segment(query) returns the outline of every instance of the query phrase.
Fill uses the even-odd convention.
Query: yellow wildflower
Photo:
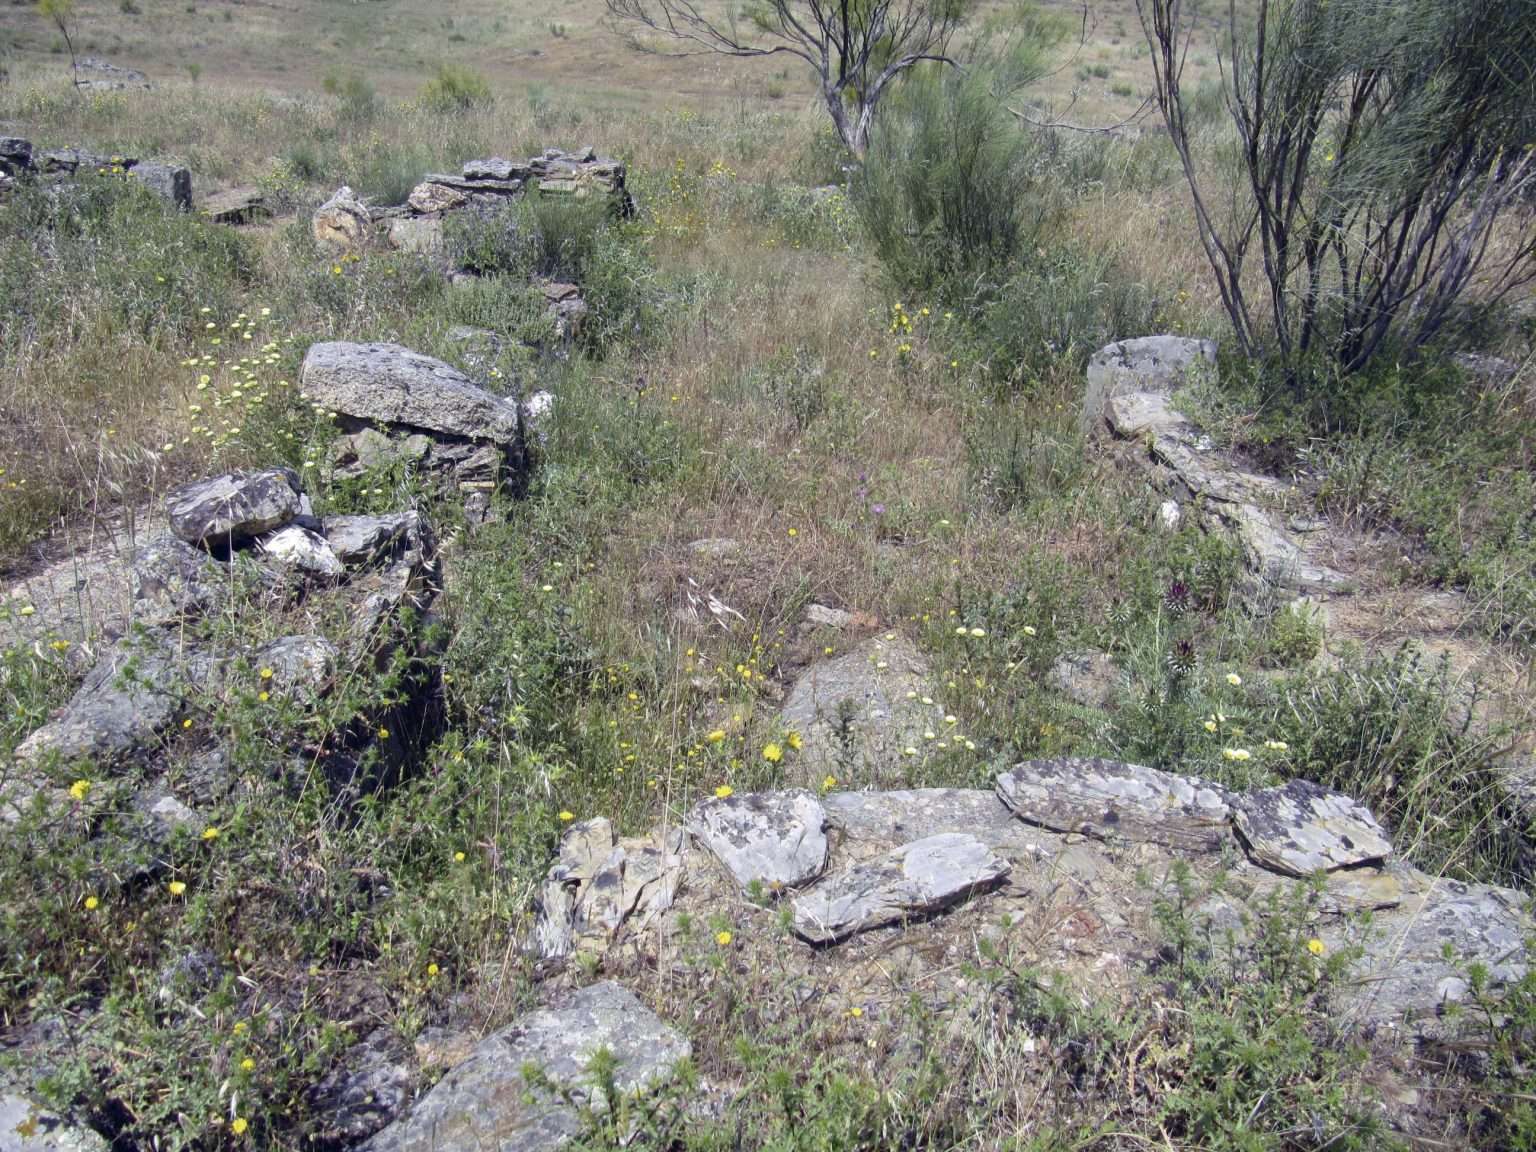
[[[783,752],[779,744],[770,742],[762,749],[762,758],[771,763],[777,763],[782,760]]]
[[[1315,956],[1320,956],[1324,954],[1325,950],[1325,945],[1320,939],[1316,938],[1308,939],[1307,948],[1310,953]]]
[[[183,882],[179,880],[173,880],[168,885],[168,890],[173,897],[180,897],[185,893],[187,885]]]
[[[728,931],[722,930],[716,934],[715,939],[718,946],[723,948],[729,946],[732,942],[732,934]]]
[[[93,895],[87,897],[84,902],[84,906],[87,911],[95,911],[99,906],[99,898]]]
[[[723,784],[717,787],[714,792],[715,798],[723,800],[728,798],[733,794],[734,790],[731,786]]]
[[[74,800],[78,802],[83,801],[88,793],[92,786],[91,781],[84,779],[78,779],[71,784],[69,789],[69,793]]]

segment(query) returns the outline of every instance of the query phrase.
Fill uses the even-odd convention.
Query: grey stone
[[[1320,870],[1328,871],[1387,859],[1392,845],[1370,811],[1357,801],[1306,780],[1294,779],[1280,787],[1246,792],[1232,798],[1234,823],[1253,861],[1281,873],[1304,877]]]
[[[851,839],[862,842],[898,844],[950,832],[964,832],[980,838],[990,847],[1021,846],[1028,842],[1021,825],[993,790],[973,789],[928,788],[911,790],[831,792],[820,798],[831,825]]]
[[[403,542],[420,543],[423,529],[421,518],[416,512],[408,511],[381,516],[345,515],[326,517],[323,523],[323,534],[333,553],[348,568],[366,566],[394,553]]]
[[[1526,946],[1534,928],[1525,910],[1529,900],[1519,892],[1499,887],[1435,879],[1427,896],[1405,902],[1398,911],[1378,914],[1361,942],[1365,955],[1350,973],[1358,983],[1348,1003],[1362,1018],[1379,1023],[1402,1023],[1421,1036],[1438,1037],[1456,1030],[1444,1013],[1447,1006],[1467,1002],[1470,995],[1468,966],[1475,961],[1487,968],[1489,995],[1496,1000],[1507,987],[1525,977],[1530,962]],[[1336,945],[1349,942],[1355,935],[1342,928],[1325,932],[1325,937]],[[1477,1029],[1476,1018],[1461,1021],[1462,1029]]]
[[[0,1152],[108,1152],[108,1142],[96,1132],[77,1124],[0,1083]]]
[[[1010,868],[975,837],[960,833],[943,833],[904,844],[876,860],[863,863],[826,879],[793,901],[794,931],[812,943],[831,943],[856,933],[895,922],[925,918],[1001,881]]]
[[[925,658],[903,637],[874,637],[848,652],[811,664],[792,685],[779,717],[784,729],[799,732],[804,742],[796,763],[802,782],[816,783],[829,774],[848,785],[906,783],[910,764],[916,763],[942,740],[947,747],[951,733]]]
[[[320,1135],[323,1142],[353,1144],[375,1134],[400,1115],[408,1102],[415,1080],[412,1056],[393,1029],[380,1028],[342,1054],[335,1068],[307,1091],[307,1102],[324,1125]]]
[[[53,755],[65,763],[87,758],[107,768],[141,753],[173,720],[186,692],[186,678],[197,673],[183,663],[171,641],[155,633],[144,637],[121,640],[106,653],[58,715],[30,734],[16,749],[17,760],[29,764]],[[189,661],[204,659],[188,652]]]
[[[186,167],[176,164],[163,162],[141,161],[128,170],[128,177],[143,184],[178,209],[189,212],[192,208],[193,194],[191,173]]]
[[[262,553],[285,567],[316,577],[338,578],[345,573],[344,565],[334,552],[325,537],[297,524],[290,524],[262,538],[258,543]]]
[[[171,528],[177,537],[190,544],[211,545],[237,545],[249,539],[287,524],[300,514],[301,485],[297,475],[291,469],[280,468],[251,472],[234,472],[180,486],[167,493],[165,504]]]
[[[706,799],[689,812],[686,827],[726,868],[743,891],[773,895],[808,883],[822,874],[827,862],[826,812],[815,796],[803,789]]]
[[[408,195],[407,204],[415,212],[425,215],[433,215],[461,207],[469,202],[469,195],[464,191],[429,176],[426,180],[416,185]]]
[[[441,220],[427,217],[414,218],[409,217],[392,220],[387,227],[387,239],[394,249],[411,254],[431,257],[440,255],[444,250],[444,234]]]
[[[136,551],[131,568],[130,585],[134,618],[143,623],[153,625],[170,624],[208,611],[221,603],[229,587],[227,571],[206,552],[164,532],[153,538]]]
[[[601,816],[572,824],[562,836],[555,862],[551,866],[538,894],[530,950],[544,960],[559,960],[571,955],[575,949],[575,908],[582,890],[603,867],[614,850],[616,841],[611,822]]]
[[[1181,525],[1183,518],[1181,507],[1176,500],[1169,499],[1162,502],[1159,507],[1159,522],[1163,529],[1169,532],[1176,532]]]
[[[1185,381],[1191,369],[1197,366],[1215,366],[1217,350],[1215,342],[1166,335],[1120,341],[1106,346],[1090,357],[1082,420],[1083,431],[1088,432],[1105,416],[1105,402],[1122,393],[1171,393]]]
[[[1049,673],[1049,681],[1055,688],[1080,706],[1104,709],[1112,703],[1120,683],[1120,672],[1113,656],[1106,652],[1080,651],[1065,654],[1059,658]]]
[[[1346,576],[1325,564],[1313,560],[1277,521],[1274,515],[1251,504],[1226,505],[1217,515],[1232,528],[1242,548],[1247,568],[1267,587],[1284,592],[1308,594],[1341,590],[1350,582]]]
[[[664,1023],[622,986],[606,981],[584,988],[555,1006],[531,1012],[485,1040],[421,1099],[406,1117],[376,1135],[367,1146],[369,1152],[443,1152],[447,1149],[482,1149],[509,1152],[546,1152],[566,1145],[584,1129],[578,1108],[608,1111],[618,1102],[607,1100],[588,1072],[593,1055],[602,1048],[614,1057],[613,1086],[626,1097],[657,1087],[669,1079],[678,1063],[692,1055],[688,1041]],[[531,1065],[554,1091],[525,1081],[524,1068]]]
[[[473,160],[465,163],[462,168],[463,179],[475,181],[509,181],[526,179],[529,169],[526,163],[517,163],[498,157],[492,157],[487,159]]]
[[[807,607],[805,617],[807,624],[816,627],[824,627],[836,630],[843,630],[854,620],[851,612],[814,603]]]
[[[425,463],[432,449],[432,439],[422,433],[392,437],[372,427],[364,427],[355,433],[340,437],[332,448],[332,466],[336,477],[342,479],[355,479],[369,473],[403,464],[409,466]]]
[[[629,842],[614,847],[580,890],[573,909],[572,928],[577,950],[600,955],[606,951],[634,912],[639,912],[639,927],[643,927],[671,906],[684,877],[684,835],[681,829],[673,829],[661,837],[659,843]]]
[[[714,560],[723,560],[737,557],[743,554],[745,549],[741,542],[732,538],[707,538],[695,540],[688,544],[689,551],[697,556]]]
[[[323,253],[336,256],[358,252],[366,247],[371,234],[372,224],[368,208],[348,186],[343,186],[315,211],[311,219],[312,236]]]
[[[1056,831],[1082,833],[1099,838],[1155,843],[1190,852],[1216,852],[1229,838],[1229,796],[1221,786],[1193,777],[1179,776],[1146,767],[1099,759],[1068,759],[1027,761],[996,777],[997,795],[1022,819]]]
[[[535,443],[542,446],[547,443],[556,405],[556,397],[551,391],[539,390],[530,395],[522,405],[522,414],[524,423],[525,435]]]
[[[504,447],[518,443],[521,421],[516,403],[482,389],[447,364],[394,344],[326,342],[311,345],[301,368],[301,386],[307,399],[356,420],[417,429],[440,435],[488,441]]]
[[[17,137],[0,136],[0,171],[11,176],[19,176],[32,171],[34,166],[32,145],[29,140]]]
[[[94,56],[88,55],[79,58],[76,64],[76,85],[82,91],[107,91],[150,90],[152,86],[146,74],[141,71],[113,64]]]
[[[269,669],[273,672],[270,681],[272,687],[281,691],[318,693],[335,675],[340,653],[327,637],[316,634],[283,636],[256,649],[252,662],[258,669]]]
[[[265,195],[259,188],[251,186],[241,186],[207,196],[202,200],[199,211],[212,222],[229,225],[247,224],[271,214],[266,204]]]

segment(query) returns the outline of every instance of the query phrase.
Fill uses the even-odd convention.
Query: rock
[[[394,554],[403,541],[415,546],[422,541],[423,524],[419,515],[410,511],[380,516],[346,515],[327,517],[323,523],[323,535],[332,552],[341,563],[349,568],[365,567],[380,559]]]
[[[1372,927],[1359,942],[1366,953],[1350,972],[1357,988],[1345,1003],[1368,1022],[1405,1024],[1414,1032],[1432,1038],[1456,1033],[1458,1025],[1444,1014],[1447,1006],[1466,1002],[1470,993],[1468,966],[1474,962],[1481,963],[1488,973],[1488,992],[1495,1001],[1504,989],[1526,976],[1530,962],[1526,947],[1534,926],[1522,911],[1528,901],[1520,892],[1494,886],[1435,879],[1427,896],[1405,902],[1399,910],[1375,916]],[[1342,927],[1325,931],[1324,936],[1334,948],[1352,941],[1357,935]],[[1479,1027],[1474,1019],[1463,1019],[1459,1027],[1470,1030]]]
[[[0,172],[16,177],[32,172],[34,168],[32,144],[29,140],[17,137],[0,136]]]
[[[1357,801],[1304,780],[1295,779],[1280,787],[1247,792],[1232,798],[1234,822],[1249,855],[1257,863],[1279,872],[1299,877],[1387,859],[1392,846],[1371,812]]]
[[[275,690],[319,694],[335,675],[339,654],[334,643],[317,633],[281,637],[258,648],[251,662],[257,669],[271,669],[270,684]]]
[[[832,943],[858,932],[900,921],[925,918],[1001,881],[1010,867],[972,835],[945,832],[903,845],[877,860],[857,865],[825,880],[793,901],[793,921],[796,934],[813,943]]]
[[[1274,515],[1250,504],[1233,504],[1222,509],[1215,514],[1233,529],[1242,548],[1247,568],[1265,587],[1283,592],[1308,594],[1341,590],[1349,583],[1348,578],[1339,572],[1310,558],[1305,550],[1277,522]]]
[[[432,439],[422,433],[393,437],[370,427],[363,427],[358,432],[338,438],[332,450],[332,464],[336,478],[355,479],[364,475],[400,465],[413,466],[424,464],[432,450]]]
[[[259,188],[251,186],[240,186],[204,197],[199,211],[212,222],[229,225],[239,225],[252,223],[271,214],[266,204],[265,195]]]
[[[420,183],[413,188],[407,199],[408,206],[415,212],[425,215],[439,214],[468,204],[471,197],[464,191],[429,177],[426,181]]]
[[[539,390],[530,395],[522,406],[522,414],[526,436],[542,447],[547,444],[551,424],[553,420],[556,398],[552,392],[545,390]]]
[[[793,683],[779,718],[784,729],[801,733],[804,744],[796,762],[801,783],[817,783],[828,774],[847,784],[906,783],[907,765],[949,740],[944,708],[938,701],[926,660],[906,639],[894,635],[872,638],[846,653],[814,663]]]
[[[642,928],[671,906],[683,879],[685,836],[681,829],[673,829],[661,837],[660,843],[631,842],[614,847],[580,890],[573,909],[572,928],[577,950],[601,956],[617,937],[621,929],[636,911],[640,913],[638,927]]]
[[[252,472],[234,472],[180,486],[167,493],[165,502],[171,528],[177,537],[190,544],[210,546],[232,546],[285,525],[301,513],[301,488],[298,475],[286,467]]]
[[[1179,503],[1175,500],[1169,499],[1162,502],[1159,507],[1159,523],[1164,530],[1171,533],[1178,530],[1184,518]]]
[[[367,246],[372,226],[368,209],[347,186],[343,186],[328,200],[315,210],[311,222],[312,235],[318,247],[326,254],[337,256],[358,252]]]
[[[1105,346],[1091,357],[1087,369],[1087,385],[1080,425],[1086,435],[1105,417],[1105,402],[1122,393],[1171,393],[1184,382],[1191,368],[1216,365],[1217,346],[1213,341],[1164,335],[1125,340]]]
[[[1082,651],[1061,656],[1049,672],[1049,680],[1054,688],[1082,707],[1105,709],[1112,703],[1120,684],[1120,672],[1113,656],[1106,652]]]
[[[805,615],[806,623],[814,627],[823,627],[841,631],[848,627],[854,619],[853,614],[847,611],[813,603],[808,606]]]
[[[667,1081],[678,1063],[692,1056],[688,1041],[654,1015],[621,985],[605,981],[582,989],[555,1006],[531,1012],[489,1038],[418,1101],[408,1116],[376,1135],[367,1147],[369,1152],[442,1152],[446,1149],[495,1149],[542,1152],[563,1146],[583,1131],[579,1107],[606,1113],[616,1102],[605,1099],[588,1072],[594,1053],[603,1048],[613,1056],[612,1084],[626,1097],[655,1087]],[[541,1083],[537,1086],[525,1079],[524,1069],[537,1069]]]
[[[108,1142],[96,1132],[72,1122],[0,1083],[0,1152],[108,1152]]]
[[[1030,838],[1020,834],[1023,827],[992,790],[927,788],[910,790],[843,792],[832,792],[820,798],[831,825],[852,840],[883,844],[900,844],[945,833],[962,832],[978,837],[993,848],[1005,845],[1025,847]]]
[[[712,560],[722,560],[738,557],[744,554],[745,549],[740,541],[730,538],[706,538],[690,542],[687,547],[694,555]]]
[[[143,161],[134,165],[127,171],[130,178],[143,184],[180,210],[191,211],[193,195],[191,173],[186,167],[171,163]]]
[[[106,653],[58,715],[30,734],[16,749],[17,760],[32,764],[51,756],[65,763],[88,759],[105,769],[140,753],[172,723],[184,697],[189,669],[185,663],[206,659],[188,651],[183,661],[168,638],[153,633],[120,641]]]
[[[1486,386],[1499,387],[1506,385],[1519,373],[1519,364],[1500,357],[1477,353],[1460,352],[1452,355],[1451,362],[1474,380]],[[0,161],[3,161],[4,142],[0,140]]]
[[[295,524],[291,524],[259,540],[261,551],[284,566],[315,577],[340,578],[346,569],[325,538],[307,528]]]
[[[387,232],[387,239],[394,249],[411,254],[429,257],[439,256],[444,250],[444,235],[441,219],[407,217],[390,221]]]
[[[415,1080],[411,1057],[393,1029],[380,1028],[342,1054],[335,1069],[307,1091],[307,1104],[324,1121],[320,1139],[329,1145],[339,1142],[351,1144],[373,1135],[400,1115],[409,1099]]]
[[[530,170],[526,164],[515,164],[508,160],[497,157],[486,159],[469,161],[462,166],[462,175],[466,180],[481,181],[508,181],[525,179]]]
[[[90,55],[79,58],[76,64],[76,87],[83,91],[107,91],[150,90],[152,86],[147,76],[141,71],[116,65]]]
[[[222,567],[203,550],[192,546],[168,533],[161,533],[136,550],[131,569],[130,584],[134,618],[145,625],[165,625],[203,614],[221,603],[229,587],[229,577]]]
[[[450,1069],[462,1063],[472,1055],[479,1040],[473,1034],[429,1025],[416,1038],[413,1046],[417,1064],[424,1069]]]
[[[147,842],[157,846],[168,844],[176,832],[182,830],[201,830],[205,823],[196,812],[162,787],[153,785],[136,794],[132,803],[133,812],[139,817],[139,826]]]
[[[686,827],[727,869],[741,889],[749,894],[775,895],[786,889],[798,888],[820,876],[827,862],[826,813],[819,801],[807,790],[791,790],[706,799],[689,812]]]
[[[611,824],[606,818],[596,817],[571,825],[562,836],[557,857],[547,873],[536,902],[535,917],[530,950],[545,960],[559,960],[571,955],[575,949],[574,921],[576,903],[582,889],[606,863],[615,846],[615,835]]]
[[[1156,843],[1189,852],[1213,852],[1228,842],[1229,796],[1220,786],[1194,777],[1178,776],[1150,768],[1100,759],[1068,759],[1027,761],[996,777],[997,794],[1021,819],[1057,831],[1083,833],[1097,838]]]
[[[354,420],[416,429],[435,434],[489,442],[505,448],[519,443],[520,421],[517,404],[482,389],[447,364],[394,344],[361,344],[324,341],[311,346],[301,368],[301,385],[306,398]]]

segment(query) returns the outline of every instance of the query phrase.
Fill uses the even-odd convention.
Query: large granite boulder
[[[1193,368],[1215,366],[1218,346],[1209,340],[1160,335],[1114,342],[1094,353],[1087,368],[1087,383],[1081,419],[1083,432],[1090,432],[1104,416],[1106,402],[1123,393],[1171,393],[1185,381]]]
[[[366,1146],[367,1152],[443,1152],[448,1149],[485,1149],[506,1152],[544,1152],[566,1145],[584,1130],[580,1108],[606,1113],[619,1102],[607,1099],[589,1071],[595,1054],[604,1049],[612,1058],[612,1088],[629,1097],[665,1084],[679,1063],[692,1055],[690,1043],[643,1005],[631,992],[616,983],[604,982],[585,987],[556,1005],[531,1012],[484,1041],[413,1106],[408,1115],[377,1134]]]
[[[180,486],[167,493],[165,504],[171,528],[177,537],[192,545],[231,547],[288,524],[304,510],[302,488],[297,474],[285,467],[251,472],[234,472]]]

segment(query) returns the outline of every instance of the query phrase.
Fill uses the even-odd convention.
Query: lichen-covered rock
[[[4,136],[0,136],[0,172],[15,177],[32,172],[34,167],[32,142],[24,138]]]
[[[399,251],[427,257],[439,256],[444,250],[444,236],[442,223],[439,219],[425,217],[419,218],[406,217],[390,221],[387,231],[387,237],[391,247]]]
[[[1356,986],[1347,1003],[1367,1021],[1403,1024],[1422,1036],[1440,1036],[1458,1030],[1445,1009],[1468,1000],[1471,989],[1470,965],[1480,964],[1488,975],[1487,993],[1494,999],[1527,973],[1530,959],[1526,947],[1534,927],[1524,911],[1529,899],[1515,891],[1495,886],[1426,878],[1430,890],[1424,895],[1404,902],[1395,912],[1377,915],[1363,934],[1346,925],[1326,930],[1324,936],[1332,945],[1359,943],[1365,955],[1351,970]],[[1460,1027],[1477,1027],[1477,1022],[1463,1020]]]
[[[371,1136],[400,1115],[410,1097],[415,1077],[411,1054],[393,1029],[380,1028],[342,1054],[334,1068],[307,1092],[308,1104],[323,1123],[322,1140],[328,1144],[352,1144]]]
[[[108,1142],[95,1131],[73,1122],[0,1082],[0,1152],[108,1152]]]
[[[1079,651],[1065,654],[1058,659],[1048,675],[1051,685],[1074,702],[1085,707],[1105,709],[1112,701],[1120,684],[1120,671],[1113,656],[1107,652]]]
[[[298,476],[287,467],[250,472],[233,472],[183,485],[167,493],[165,504],[172,532],[186,543],[206,546],[231,547],[287,524],[300,514],[302,490]]]
[[[415,186],[407,197],[407,204],[412,210],[423,215],[441,213],[463,206],[469,202],[469,195],[465,192],[428,176],[428,179]]]
[[[601,956],[633,916],[637,928],[644,928],[656,915],[670,908],[684,877],[684,835],[681,829],[672,829],[652,842],[632,841],[616,845],[580,890],[572,913],[572,929],[577,950]]]
[[[371,1152],[443,1152],[447,1149],[496,1149],[505,1152],[545,1152],[565,1145],[583,1130],[580,1107],[606,1113],[617,1101],[606,1100],[588,1072],[595,1052],[605,1049],[613,1058],[612,1085],[626,1097],[661,1085],[692,1052],[688,1041],[662,1021],[621,985],[605,982],[585,987],[555,1006],[531,1012],[484,1041],[414,1105],[408,1115],[377,1134],[366,1147]],[[541,1084],[529,1083],[523,1072],[536,1068]]]
[[[1105,402],[1122,393],[1170,393],[1183,383],[1195,366],[1215,366],[1217,347],[1213,341],[1162,335],[1120,341],[1106,346],[1090,357],[1082,418],[1083,431],[1089,431],[1105,416]]]
[[[229,587],[228,576],[206,551],[192,546],[170,534],[162,534],[153,538],[136,551],[131,568],[130,584],[134,619],[149,625],[163,625],[206,612],[221,602]]]
[[[335,579],[341,577],[345,571],[344,565],[334,552],[326,538],[309,529],[297,524],[290,524],[262,538],[259,543],[262,553],[285,567],[316,577]]]
[[[359,515],[342,515],[326,517],[323,524],[323,534],[334,555],[348,568],[364,567],[382,558],[393,555],[403,543],[410,547],[419,544],[424,525],[419,514],[410,511],[379,516]]]
[[[271,214],[264,195],[260,188],[252,186],[240,186],[207,196],[200,203],[199,212],[214,223],[233,225],[247,224]]]
[[[827,862],[826,812],[815,796],[803,789],[712,798],[699,803],[688,815],[686,827],[724,865],[744,892],[772,895],[807,884],[822,874]]]
[[[300,380],[306,398],[355,421],[406,428],[509,447],[519,442],[520,420],[517,403],[490,393],[447,364],[395,344],[324,342],[312,345],[303,362]]]
[[[163,162],[142,161],[132,166],[127,172],[130,178],[144,185],[177,208],[183,211],[191,211],[193,199],[192,177],[190,171],[182,165]]]
[[[827,878],[792,902],[795,933],[813,943],[828,944],[865,930],[898,922],[925,918],[999,882],[1008,873],[1008,866],[975,837],[961,833],[941,833],[902,845],[877,860],[866,862]]]
[[[602,817],[596,817],[570,825],[562,836],[556,860],[550,867],[539,893],[530,950],[545,960],[559,960],[571,955],[575,948],[574,924],[576,903],[583,889],[606,863],[615,846],[615,835],[610,821]]]
[[[1218,785],[1193,777],[1179,776],[1146,767],[1099,759],[1028,760],[997,776],[996,787],[999,797],[1023,820],[1059,831],[1084,833],[1098,838],[1151,842],[1191,852],[1213,852],[1229,839],[1229,795]]]
[[[367,246],[371,233],[371,218],[367,207],[348,186],[342,186],[314,212],[311,221],[312,236],[321,251],[330,255],[343,255],[360,251]]]
[[[1391,855],[1391,843],[1371,812],[1358,801],[1305,780],[1295,779],[1280,787],[1246,792],[1233,798],[1234,821],[1242,841],[1255,862],[1282,873],[1301,876],[1382,860]]]

